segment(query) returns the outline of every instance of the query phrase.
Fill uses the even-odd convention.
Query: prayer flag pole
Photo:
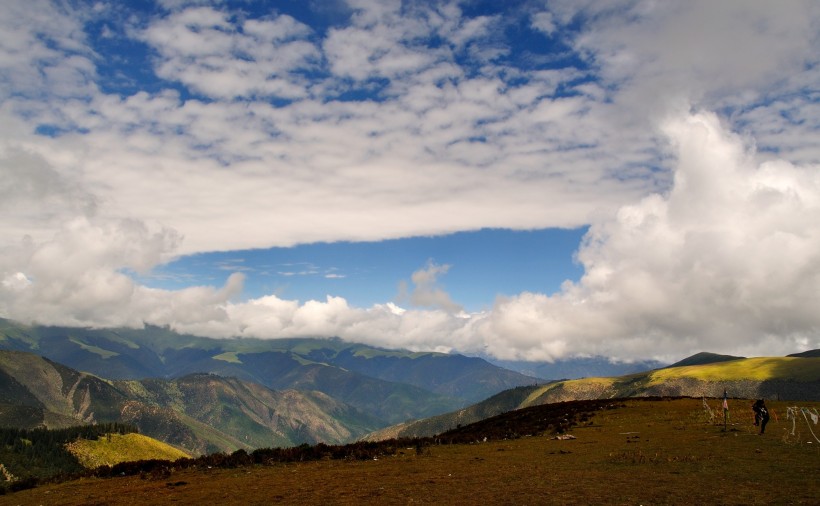
[[[723,405],[724,417],[724,431],[728,430],[727,429],[729,412],[727,391],[725,388],[724,391]]]

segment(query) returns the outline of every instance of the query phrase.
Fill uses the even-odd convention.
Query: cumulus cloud
[[[5,258],[1,291],[4,315],[47,323],[94,325],[169,325],[176,330],[212,336],[292,337],[297,336],[337,336],[384,346],[486,353],[504,359],[551,360],[575,356],[601,355],[621,359],[650,358],[670,360],[701,350],[747,354],[786,353],[819,346],[817,305],[820,280],[820,234],[814,224],[820,220],[820,178],[817,166],[798,166],[782,160],[761,160],[745,139],[727,130],[713,113],[700,113],[669,120],[664,129],[677,155],[673,187],[667,192],[654,194],[622,207],[611,218],[592,225],[577,254],[585,275],[577,282],[568,281],[557,294],[526,293],[498,300],[489,311],[465,317],[439,284],[450,266],[430,263],[412,275],[413,289],[405,292],[409,301],[420,309],[403,309],[391,303],[364,309],[350,306],[343,298],[328,296],[325,300],[291,301],[271,295],[245,301],[233,300],[242,287],[242,275],[234,274],[223,288],[195,287],[177,291],[154,290],[137,285],[121,270],[150,268],[174,247],[175,237],[167,231],[151,232],[138,223],[122,223],[117,227],[99,227],[87,221],[77,220],[47,244],[27,244]],[[25,266],[15,271],[10,264]]]
[[[818,30],[820,11],[813,2],[592,2],[556,1],[511,11],[515,19],[466,15],[457,3],[348,2],[349,19],[318,32],[290,15],[273,12],[255,18],[224,3],[165,0],[165,11],[106,19],[104,40],[147,51],[144,90],[123,76],[111,77],[90,32],[106,9],[75,4],[10,0],[0,12],[0,211],[0,315],[28,321],[96,326],[157,324],[206,335],[276,337],[328,334],[388,346],[490,353],[502,358],[552,359],[578,355],[665,358],[705,349],[745,354],[787,352],[817,346],[818,217]],[[430,263],[413,274],[404,309],[390,303],[359,309],[333,294],[320,301],[287,301],[271,295],[241,302],[242,274],[231,276],[225,286],[162,290],[141,286],[130,272],[147,272],[176,255],[341,240],[375,240],[496,227],[524,229],[591,226],[577,256],[585,275],[553,295],[526,293],[497,301],[491,310],[466,318],[441,285],[449,266]],[[511,26],[528,27],[559,43],[558,50],[515,61],[504,38]]]
[[[0,182],[0,210],[8,224],[7,232],[18,238],[45,233],[62,224],[64,217],[76,215],[91,216],[95,214],[97,206],[97,199],[75,182],[53,169],[42,156],[12,143],[0,142],[0,171],[4,175]],[[37,202],[36,207],[30,204]]]
[[[227,336],[236,334],[236,326],[228,317],[226,306],[241,293],[244,276],[239,273],[232,274],[223,287],[196,286],[174,291],[153,289],[138,284],[129,273],[144,273],[171,257],[180,239],[175,232],[167,229],[151,230],[143,223],[133,220],[101,224],[85,218],[77,218],[68,223],[51,239],[39,243],[27,237],[19,246],[5,248],[0,263],[0,314],[20,321],[48,325],[104,327],[120,326],[141,327],[145,324],[166,325],[180,331]]]
[[[430,260],[425,267],[414,272],[411,277],[412,289],[408,288],[406,282],[400,283],[399,300],[408,300],[413,306],[440,309],[450,313],[457,313],[462,312],[463,308],[452,300],[450,296],[439,283],[439,278],[449,271],[450,265],[439,265]]]
[[[69,222],[51,240],[39,243],[27,237],[18,247],[5,247],[0,269],[3,279],[3,287],[0,291],[0,312],[16,319],[46,323],[60,323],[86,325],[141,324],[140,316],[134,313],[134,292],[138,288],[130,276],[122,271],[127,270],[144,272],[163,260],[163,254],[172,247],[177,237],[170,231],[149,232],[141,223],[133,221],[122,222],[116,225],[96,226],[83,217]]]
[[[744,354],[787,353],[820,346],[816,333],[820,324],[816,311],[820,281],[820,236],[813,225],[820,217],[820,180],[816,166],[797,166],[782,160],[762,162],[745,140],[727,130],[713,113],[698,113],[669,121],[664,128],[678,157],[673,187],[667,192],[655,194],[621,208],[610,219],[592,226],[577,254],[585,273],[578,282],[566,282],[561,291],[553,295],[527,293],[499,300],[489,311],[462,319],[443,309],[395,311],[395,307],[379,306],[366,310],[350,308],[336,298],[301,305],[272,297],[232,306],[231,315],[252,315],[256,306],[265,303],[271,311],[259,311],[270,324],[244,327],[246,335],[302,335],[320,329],[335,335],[386,346],[483,352],[505,359],[553,360],[567,357],[601,355],[622,359],[649,358],[671,360],[702,350]],[[451,300],[435,285],[448,268],[431,263],[413,274],[418,300],[447,307]],[[318,326],[305,326],[316,317],[323,322]]]
[[[759,163],[752,148],[739,137],[724,130],[715,114],[701,113],[670,121],[665,129],[678,155],[673,188],[666,194],[652,194],[637,203],[622,207],[612,219],[592,226],[577,255],[585,273],[578,283],[567,282],[558,295],[525,294],[500,302],[472,329],[483,335],[497,355],[510,355],[509,350],[519,350],[523,356],[551,359],[574,354],[599,355],[624,358],[649,355],[667,359],[703,349],[737,353],[786,352],[820,346],[817,335],[820,319],[816,315],[820,282],[820,237],[814,224],[820,217],[820,178],[817,166],[800,167],[781,160]]]

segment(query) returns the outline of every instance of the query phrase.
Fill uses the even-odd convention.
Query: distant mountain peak
[[[723,362],[742,359],[746,357],[717,354],[708,352],[699,352],[678,362],[672,364],[666,367],[667,368],[689,366],[700,365]]]
[[[816,349],[814,350],[809,350],[804,352],[787,355],[789,357],[807,358],[816,357],[820,357],[820,349]]]

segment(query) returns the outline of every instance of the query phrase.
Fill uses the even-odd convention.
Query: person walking
[[[759,399],[753,404],[752,408],[755,414],[755,426],[760,426],[760,435],[764,434],[766,425],[769,420],[769,414],[763,399]]]

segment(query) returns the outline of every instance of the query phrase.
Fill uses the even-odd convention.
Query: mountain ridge
[[[663,368],[670,368],[694,365],[701,365],[736,360],[747,358],[746,357],[718,354],[707,352],[700,352],[685,358],[679,361],[669,365]]]
[[[86,371],[108,379],[174,378],[193,373],[208,372],[258,383],[277,390],[290,388],[319,391],[380,418],[387,424],[444,413],[483,399],[507,388],[544,381],[502,368],[481,359],[449,354],[382,349],[339,339],[300,338],[268,340],[252,338],[218,339],[179,334],[165,328],[147,326],[143,329],[93,329],[66,327],[26,326],[0,318],[0,349],[34,352],[77,370]]]
[[[56,428],[99,423],[125,423],[138,427],[141,433],[195,454],[273,446],[293,446],[321,441],[339,443],[350,441],[380,426],[379,420],[320,392],[288,390],[275,391],[261,385],[237,379],[202,373],[174,379],[108,380],[72,369],[32,353],[1,350],[0,355],[0,376],[14,379],[14,389],[6,389],[0,408],[0,422],[3,426],[27,429],[41,427]]]
[[[725,389],[731,397],[815,401],[820,400],[820,357],[809,356],[767,357],[722,359],[720,354],[698,353],[679,362],[687,365],[673,366],[617,377],[602,377],[555,381],[543,385],[525,386],[502,392],[486,400],[456,411],[381,429],[365,436],[364,440],[377,440],[402,437],[429,437],[462,425],[470,424],[505,412],[537,405],[579,400],[636,397],[721,397]]]

